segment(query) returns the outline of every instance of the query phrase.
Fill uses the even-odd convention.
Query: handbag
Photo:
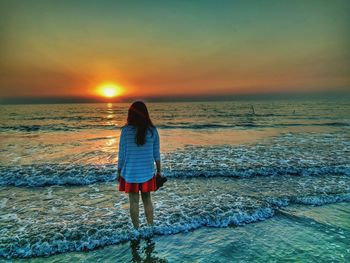
[[[156,188],[157,190],[164,185],[164,184],[167,180],[167,178],[163,176],[162,176],[159,174],[157,174],[156,177]]]

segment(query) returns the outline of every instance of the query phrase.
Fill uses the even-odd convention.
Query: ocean
[[[141,230],[133,231],[129,216],[127,195],[117,191],[116,170],[120,129],[125,123],[129,103],[7,105],[0,105],[0,259],[22,261],[18,258],[31,258],[31,262],[104,261],[131,261],[144,256],[151,262],[227,262],[232,259],[241,262],[265,262],[270,260],[296,262],[350,262],[350,103],[345,99],[332,100],[320,99],[276,100],[251,100],[216,102],[185,102],[147,103],[151,117],[158,129],[161,140],[162,171],[169,179],[165,186],[153,194],[155,213],[155,227],[147,227],[141,208]]]

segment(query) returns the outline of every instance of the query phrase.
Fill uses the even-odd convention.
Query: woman
[[[129,194],[130,210],[130,214],[133,225],[136,229],[139,227],[139,193],[140,191],[144,206],[146,218],[149,225],[153,225],[153,205],[151,199],[151,191],[156,191],[156,177],[161,174],[160,153],[160,147],[159,136],[156,128],[151,121],[146,105],[140,101],[135,101],[130,107],[128,111],[127,124],[121,130],[118,161],[118,171],[119,191],[124,191]],[[154,163],[156,163],[156,175],[154,172]]]

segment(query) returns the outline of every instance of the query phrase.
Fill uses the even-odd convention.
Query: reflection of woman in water
[[[164,263],[168,261],[166,260],[156,256],[157,252],[155,250],[155,242],[151,239],[146,237],[144,247],[142,247],[141,242],[138,238],[138,240],[131,240],[130,242],[131,254],[132,258],[131,262],[151,262]]]
[[[129,194],[130,210],[130,215],[134,228],[139,228],[139,193],[140,191],[145,211],[146,218],[149,225],[153,225],[153,205],[151,199],[151,191],[156,191],[156,176],[160,174],[161,170],[160,159],[160,149],[159,136],[156,128],[151,121],[146,105],[140,101],[135,101],[130,107],[128,111],[127,124],[122,127],[121,131],[119,147],[118,168],[119,191],[124,191]],[[154,173],[154,163],[156,163],[157,174]]]

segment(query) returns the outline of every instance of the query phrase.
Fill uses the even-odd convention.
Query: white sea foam
[[[8,226],[2,229],[0,255],[6,258],[12,258],[36,256],[43,256],[70,251],[88,250],[107,245],[155,235],[168,235],[195,230],[204,226],[217,227],[238,226],[270,218],[281,208],[293,204],[304,204],[319,205],[334,202],[350,201],[350,176],[325,175],[316,177],[283,176],[279,177],[257,177],[246,179],[224,178],[201,178],[173,179],[167,182],[164,187],[153,195],[155,211],[155,227],[145,227],[144,212],[141,208],[141,230],[133,231],[129,220],[128,201],[127,195],[117,192],[117,184],[113,183],[96,184],[92,186],[77,186],[69,188],[54,186],[38,188],[34,191],[30,188],[8,187],[3,192],[12,192],[12,197],[2,211],[1,223]],[[47,195],[49,189],[51,196]]]
[[[350,149],[350,143],[342,136],[335,134],[331,140],[329,134],[295,134],[287,133],[268,142],[249,145],[233,146],[229,145],[217,146],[188,146],[184,149],[162,155],[162,163],[164,174],[169,177],[216,177],[221,176],[242,178],[258,176],[279,176],[283,175],[300,176],[316,176],[330,174],[350,175],[350,158],[348,153]],[[117,171],[117,164],[102,164],[46,163],[44,164],[18,165],[0,165],[0,185],[31,186],[60,185],[85,185],[100,182],[107,182],[115,180]]]
[[[85,233],[83,229],[74,230],[74,229],[69,230],[64,234],[54,234],[51,238],[44,235],[35,237],[31,240],[25,240],[24,236],[18,237],[12,237],[9,241],[11,245],[0,248],[0,257],[9,259],[21,257],[43,256],[70,251],[91,250],[102,246],[114,244],[134,239],[145,238],[155,235],[167,235],[190,231],[204,226],[217,227],[226,227],[230,225],[241,225],[267,219],[266,218],[273,216],[274,212],[271,208],[260,208],[252,213],[246,212],[235,213],[225,218],[215,217],[210,218],[200,217],[177,224],[170,225],[161,223],[154,227],[142,227],[138,232],[129,226],[116,229],[112,226],[108,228],[97,230],[87,230]]]
[[[99,182],[110,182],[115,180],[117,172],[115,165],[80,165],[52,164],[50,165],[33,165],[13,167],[0,166],[0,185],[29,186],[33,187],[53,185],[87,185]],[[337,165],[326,167],[295,167],[259,167],[243,169],[239,169],[223,164],[220,169],[215,167],[211,170],[202,170],[200,169],[192,170],[197,165],[193,162],[188,168],[190,170],[168,170],[165,166],[163,174],[168,177],[182,178],[189,177],[226,177],[247,178],[257,176],[279,176],[283,175],[300,176],[315,176],[331,174],[350,175],[350,166],[346,165]]]
[[[329,195],[317,196],[308,196],[296,197],[295,200],[293,200],[294,203],[310,205],[321,205],[333,203],[342,202],[350,202],[350,193],[346,193],[348,194]]]

